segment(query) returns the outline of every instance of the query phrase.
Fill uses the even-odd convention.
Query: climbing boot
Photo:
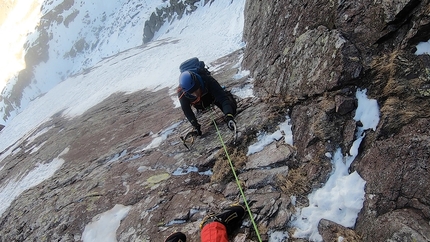
[[[243,218],[245,214],[245,210],[244,207],[238,204],[235,204],[223,210],[221,213],[217,214],[210,214],[205,217],[202,221],[200,225],[201,230],[206,224],[207,224],[211,222],[219,222],[223,224],[226,228],[229,234],[240,226]]]
[[[186,235],[181,232],[176,232],[172,234],[167,238],[166,238],[165,242],[186,242]]]

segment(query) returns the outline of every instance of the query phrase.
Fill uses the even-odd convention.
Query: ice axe
[[[237,131],[237,127],[236,123],[233,118],[233,115],[229,114],[228,114],[226,118],[228,128],[233,132],[233,134],[232,143],[235,144],[237,140],[238,133]]]
[[[194,137],[198,136],[196,131],[190,131],[192,132],[188,132],[185,136],[181,136],[180,138],[182,141],[185,147],[189,150],[190,150],[194,142]]]

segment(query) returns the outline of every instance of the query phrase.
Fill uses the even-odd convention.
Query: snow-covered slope
[[[19,115],[8,121],[6,128],[1,132],[0,151],[17,140],[38,124],[61,110],[70,108],[69,114],[78,114],[101,101],[112,93],[124,91],[131,92],[145,88],[158,89],[165,87],[173,88],[177,86],[178,67],[181,62],[193,56],[197,56],[209,63],[224,55],[242,47],[243,16],[244,0],[230,2],[218,1],[208,5],[204,5],[202,0],[195,5],[199,7],[194,13],[164,26],[154,41],[144,46],[119,54],[114,58],[106,58],[97,64],[93,64],[106,56],[112,55],[136,45],[140,45],[138,39],[142,37],[143,18],[138,22],[130,21],[130,14],[115,14],[122,9],[131,10],[138,2],[132,1],[126,5],[100,2],[97,4],[77,3],[68,10],[69,15],[75,9],[79,9],[80,15],[84,20],[89,10],[99,14],[90,21],[99,23],[93,26],[84,21],[76,20],[67,27],[58,25],[52,27],[52,34],[59,37],[54,38],[49,42],[52,46],[49,51],[55,54],[45,63],[40,64],[36,70],[37,83],[28,88],[25,93],[26,107]],[[97,33],[93,33],[86,37],[100,44],[92,51],[86,52],[75,58],[64,58],[61,52],[67,50],[73,39],[77,39],[87,34],[91,33],[91,29],[98,28],[102,22],[98,22],[102,15],[115,16],[111,19],[106,19],[107,27]],[[61,76],[68,72],[73,72],[86,67],[96,68],[88,74],[78,75],[67,79],[59,85]],[[149,9],[160,6],[162,1],[145,6],[146,16],[150,13]],[[45,91],[50,91],[31,103],[29,101]],[[50,5],[46,5],[46,13],[55,6],[55,1]],[[127,18],[120,23],[114,24],[122,18]],[[227,24],[232,27],[225,28]]]
[[[8,122],[34,99],[47,92],[61,82],[85,69],[90,68],[103,59],[117,54],[125,50],[142,45],[142,39],[145,22],[157,9],[167,8],[170,3],[162,0],[144,1],[83,1],[45,1],[42,5],[40,13],[41,18],[36,31],[29,34],[25,46],[28,55],[26,59],[28,65],[33,66],[32,76],[28,77],[22,75],[18,78],[17,71],[2,92],[2,98],[21,99],[19,104],[12,104],[15,110],[10,112],[10,116],[6,121]],[[173,70],[178,62],[188,57],[198,55],[207,61],[211,61],[240,47],[243,27],[243,12],[244,0],[230,2],[217,1],[204,6],[204,1],[199,1],[193,5],[198,9],[191,14],[184,16],[178,21],[175,16],[156,33],[155,40],[170,38],[169,43],[175,43],[176,47],[166,55],[164,46],[139,62],[142,68],[149,65],[146,69],[163,68],[157,72],[152,70],[145,76],[153,76],[164,83],[172,78]],[[2,116],[6,113],[5,105],[12,105],[4,99],[0,101],[0,107]],[[26,27],[23,32],[28,32],[28,24]],[[146,78],[145,83],[153,81]],[[41,4],[35,0],[35,5]]]

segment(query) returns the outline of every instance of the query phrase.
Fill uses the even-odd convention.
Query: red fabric
[[[218,222],[212,222],[204,226],[201,232],[201,242],[228,242],[228,239],[226,227],[222,224]]]

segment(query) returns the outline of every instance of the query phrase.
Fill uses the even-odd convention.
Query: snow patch
[[[293,145],[293,138],[291,126],[291,122],[290,118],[286,115],[286,121],[280,124],[279,125],[279,130],[271,134],[268,134],[264,132],[260,132],[257,136],[257,142],[248,147],[247,157],[248,156],[261,151],[268,145],[275,141],[279,141],[280,139],[284,137],[284,141],[288,144]]]
[[[357,172],[349,174],[348,169],[355,158],[358,154],[358,148],[364,136],[364,131],[368,129],[375,130],[379,120],[379,107],[376,100],[368,99],[366,95],[366,90],[357,90],[356,95],[358,102],[358,106],[354,120],[360,121],[364,126],[357,130],[356,139],[349,151],[349,156],[343,156],[340,148],[335,152],[332,159],[333,170],[326,184],[321,188],[314,191],[308,196],[309,202],[309,206],[298,210],[292,218],[290,225],[296,228],[295,233],[292,235],[297,238],[305,238],[311,241],[322,241],[322,237],[318,232],[318,224],[321,219],[327,219],[337,223],[346,227],[354,227],[358,214],[362,208],[365,196],[364,188],[366,183]]]
[[[159,146],[162,142],[166,140],[169,135],[174,131],[174,129],[178,127],[182,122],[179,122],[172,125],[166,129],[157,134],[152,135],[153,139],[150,144],[146,146],[143,150],[143,151],[155,148]]]
[[[241,88],[235,87],[232,88],[231,91],[232,94],[237,96],[243,99],[251,97],[254,97],[253,88],[253,84],[251,83],[247,83],[249,84],[246,84],[242,87]]]
[[[95,242],[99,241],[110,242],[116,242],[116,230],[119,228],[121,220],[125,218],[132,206],[125,206],[120,204],[116,204],[112,209],[105,212],[101,214],[95,216],[90,223],[86,225],[83,233],[82,238],[83,242]]]
[[[279,242],[288,241],[289,237],[289,235],[287,231],[272,231],[268,233],[269,235],[269,242]]]
[[[428,42],[421,42],[416,46],[417,50],[415,53],[417,55],[421,55],[426,54],[430,55],[430,40],[426,41]]]
[[[42,164],[38,163],[35,168],[22,178],[18,178],[23,174],[17,176],[13,179],[8,182],[7,185],[0,187],[0,217],[4,211],[8,208],[15,198],[19,196],[23,192],[29,189],[38,185],[44,181],[48,179],[61,167],[65,160],[59,158],[68,152],[69,148],[67,148],[57,156],[59,157],[53,159],[50,163]]]
[[[199,172],[197,167],[193,166],[188,166],[190,167],[184,168],[186,169],[179,167],[174,171],[172,175],[177,176],[184,175],[188,174],[192,172],[196,172],[200,174],[201,175],[205,175],[209,176],[213,174],[211,170],[208,170],[203,172]]]

